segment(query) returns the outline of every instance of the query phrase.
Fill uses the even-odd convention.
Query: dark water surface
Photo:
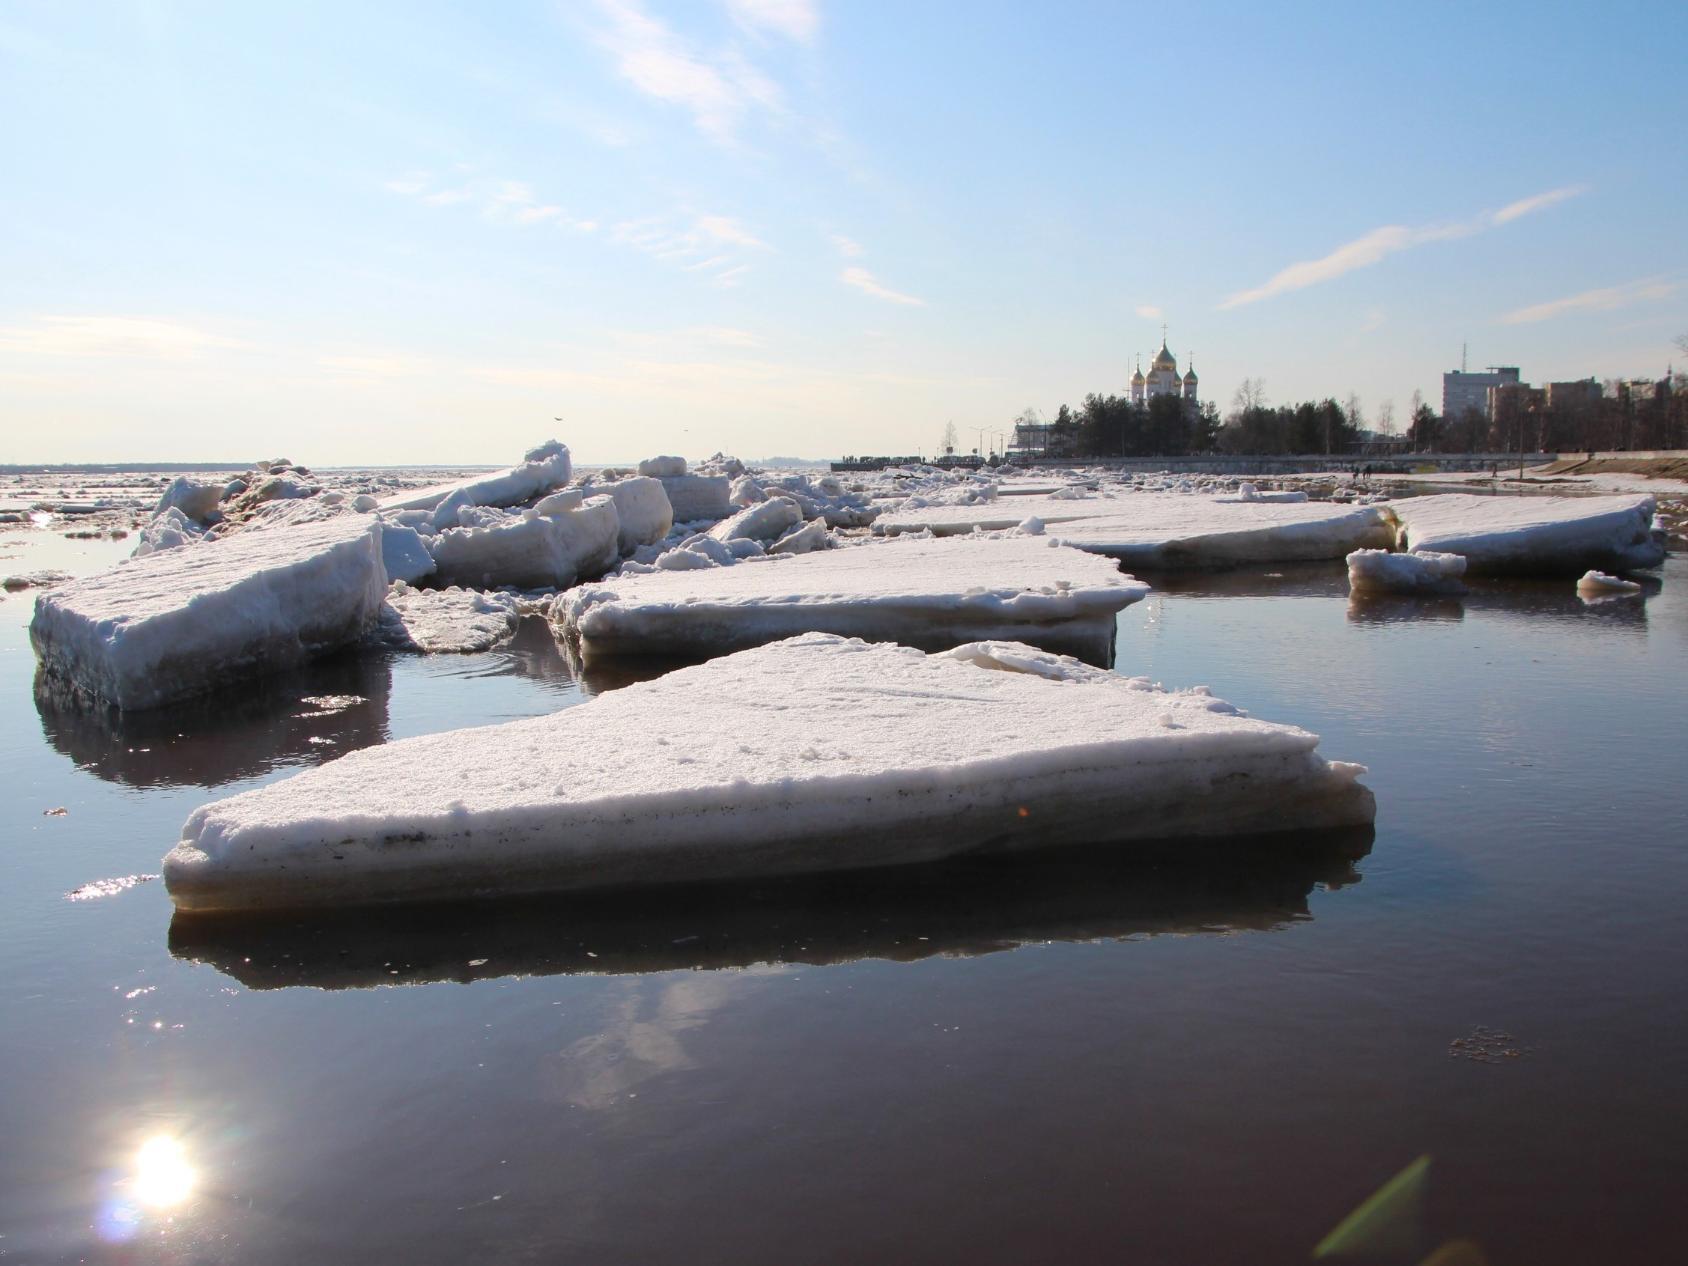
[[[189,712],[115,723],[34,688],[26,595],[0,602],[0,752],[7,826],[0,903],[0,1258],[22,1262],[1305,1262],[1328,1232],[1416,1157],[1430,1157],[1421,1185],[1359,1231],[1359,1261],[1419,1261],[1458,1238],[1494,1262],[1680,1261],[1688,1251],[1688,1047],[1688,565],[1673,556],[1648,596],[1585,606],[1566,582],[1489,585],[1463,601],[1350,605],[1340,564],[1168,580],[1121,617],[1120,670],[1212,690],[1258,715],[1315,729],[1328,756],[1365,762],[1380,805],[1376,833],[1120,860],[1088,855],[638,897],[175,929],[158,881],[71,900],[88,883],[153,873],[193,807],[371,742],[548,712],[586,698],[540,626],[503,652],[464,657],[342,659]],[[80,566],[127,547],[91,543]]]

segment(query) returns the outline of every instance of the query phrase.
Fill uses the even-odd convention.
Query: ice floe
[[[1621,595],[1638,594],[1642,592],[1642,586],[1638,583],[1595,570],[1590,570],[1578,579],[1577,587],[1579,594],[1596,595]]]
[[[1468,562],[1462,555],[1421,551],[1394,553],[1384,550],[1360,550],[1348,555],[1346,560],[1351,591],[1356,593],[1457,595],[1466,592],[1462,579]]]
[[[463,507],[458,513],[459,526],[440,531],[431,541],[438,583],[483,589],[504,587],[556,589],[568,587],[583,578],[596,578],[619,560],[620,523],[614,498],[603,495],[585,498],[576,505],[571,500],[554,513],[542,513],[537,509],[514,512]]]
[[[1471,573],[1551,573],[1575,575],[1589,568],[1607,568],[1620,571],[1656,567],[1664,560],[1664,544],[1651,529],[1655,503],[1651,495],[1570,497],[1440,494],[1393,501],[1387,510],[1398,524],[1397,543],[1401,549],[1454,553],[1466,556]]]
[[[393,742],[195,810],[162,868],[178,910],[207,912],[414,899],[453,898],[899,865],[963,853],[1300,830],[1370,823],[1376,809],[1358,766],[1323,759],[1311,732],[1249,718],[1203,691],[1176,693],[1014,644],[964,647],[945,655],[813,633],[671,673],[541,718]]]
[[[1393,532],[1375,507],[1313,502],[1221,501],[1198,495],[1135,492],[1084,499],[1017,497],[980,504],[916,508],[885,513],[874,523],[874,532],[886,535],[927,530],[939,536],[1010,528],[1031,517],[1041,522],[1052,539],[1143,568],[1212,567],[1249,563],[1340,558],[1359,548],[1388,546]]]
[[[433,653],[486,651],[509,639],[515,632],[521,613],[521,603],[514,595],[457,588],[434,590],[418,589],[400,582],[393,585],[382,608],[380,637],[393,646]]]
[[[193,696],[239,678],[294,666],[321,652],[358,640],[372,627],[387,589],[378,521],[359,515],[307,526],[249,533],[134,558],[107,572],[77,580],[38,597],[30,637],[44,668],[94,695],[128,709],[146,708]]]
[[[567,446],[552,440],[526,453],[521,463],[506,470],[475,476],[449,484],[396,494],[381,500],[380,507],[386,510],[424,509],[434,512],[436,522],[442,526],[455,524],[457,509],[462,506],[510,507],[520,505],[568,484],[573,469]]]
[[[565,635],[579,640],[584,654],[689,656],[720,654],[810,631],[895,641],[933,649],[986,639],[1020,640],[1103,664],[1111,662],[1117,612],[1146,595],[1149,587],[1123,574],[1110,561],[1034,539],[908,539],[731,566],[661,567],[653,572],[615,577],[559,595],[552,617]]]

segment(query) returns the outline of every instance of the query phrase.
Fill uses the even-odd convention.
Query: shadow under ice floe
[[[911,962],[938,956],[969,957],[1041,943],[1132,939],[1156,935],[1275,930],[1311,917],[1307,898],[1318,885],[1332,890],[1360,881],[1355,865],[1371,850],[1371,826],[1193,844],[1068,848],[1015,857],[984,856],[889,870],[469,904],[393,906],[299,916],[176,917],[170,928],[170,950],[178,958],[208,964],[252,989],[309,986],[332,989],[559,974],[608,974],[740,968],[761,964],[828,965],[870,959]]]

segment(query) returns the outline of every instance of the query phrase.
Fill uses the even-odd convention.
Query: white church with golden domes
[[[1198,379],[1192,365],[1182,377],[1178,374],[1176,360],[1167,346],[1163,326],[1163,344],[1153,358],[1149,374],[1145,377],[1139,361],[1131,380],[1131,400],[1134,405],[1146,405],[1149,400],[1162,396],[1180,397],[1183,401],[1186,412],[1194,414],[1199,408],[1198,393]]]

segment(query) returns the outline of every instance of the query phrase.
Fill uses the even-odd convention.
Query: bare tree
[[[1263,378],[1245,378],[1237,388],[1232,399],[1232,408],[1233,416],[1239,416],[1252,410],[1266,406],[1267,400]]]
[[[1357,431],[1363,428],[1364,418],[1362,403],[1357,393],[1349,392],[1343,407],[1343,412],[1348,425]]]
[[[953,453],[958,442],[958,433],[953,420],[946,422],[941,441],[942,450],[945,455]]]
[[[1388,436],[1396,435],[1396,424],[1394,418],[1394,408],[1392,400],[1385,400],[1378,407],[1376,417],[1376,428],[1379,433]]]

